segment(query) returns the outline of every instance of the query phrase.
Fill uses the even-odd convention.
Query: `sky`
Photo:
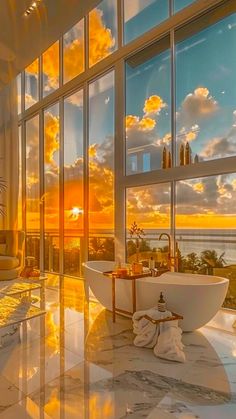
[[[236,154],[236,55],[235,51],[236,31],[236,13],[205,30],[177,43],[176,48],[176,104],[177,148],[189,142],[194,156],[198,154],[200,160],[207,160]],[[170,150],[171,134],[170,123],[171,107],[170,84],[170,52],[167,45],[166,50],[136,66],[129,60],[126,65],[126,144],[128,156],[140,149],[152,151],[151,169],[160,169],[163,146]],[[90,229],[114,229],[114,154],[114,74],[112,70],[89,85],[89,209]],[[177,186],[177,226],[184,228],[235,228],[236,175],[224,175],[180,182]],[[64,152],[65,166],[65,225],[67,229],[83,229],[83,102],[82,93],[78,92],[65,100],[65,148]],[[129,190],[127,196],[128,224],[137,220],[146,228],[167,228],[170,224],[170,185],[165,184]],[[58,104],[45,111],[45,188],[46,228],[58,228],[59,131],[60,127]],[[103,1],[101,5],[90,13],[89,19],[90,65],[94,64],[114,51],[117,45],[117,28],[115,22],[116,11],[111,2]],[[37,168],[34,164],[34,157],[38,151],[38,134],[33,122],[32,133],[27,146],[29,172],[27,186],[28,196],[31,201],[31,225],[38,220],[38,207],[33,201],[38,198]],[[80,25],[80,31],[73,30],[65,45],[64,57],[67,68],[67,79],[74,77],[76,70],[83,71],[83,32]],[[58,80],[58,47],[55,43],[50,50],[45,53],[44,77],[46,93],[57,87]],[[127,25],[126,30],[133,34],[134,26],[141,31],[144,14],[163,2],[148,0],[146,9],[141,2],[126,2],[133,7],[126,11]],[[37,81],[37,65],[33,64],[26,70]],[[32,181],[35,174],[36,181]]]

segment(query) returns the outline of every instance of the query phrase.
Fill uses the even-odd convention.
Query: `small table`
[[[19,299],[7,296],[2,297],[4,298],[0,298],[0,329],[6,327],[25,322],[33,318],[46,314],[46,312],[34,306],[29,303],[24,303]]]
[[[115,272],[111,271],[103,272],[103,273],[106,277],[107,276],[112,279],[112,307],[113,319],[113,323],[115,323],[116,319],[116,313],[126,314],[132,316],[136,311],[136,279],[147,277],[151,274],[147,273],[139,274],[123,275],[122,277]],[[116,305],[116,279],[120,279],[132,281],[132,301],[133,311],[131,312],[117,308]]]

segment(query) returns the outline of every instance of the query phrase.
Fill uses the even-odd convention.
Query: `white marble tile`
[[[13,405],[24,397],[24,394],[14,385],[1,375],[0,376],[0,412],[4,412],[7,408]]]
[[[0,414],[0,419],[42,419],[40,418],[47,419],[51,419],[51,415],[50,417],[45,411],[43,411],[41,407],[36,404],[29,398],[25,398],[25,399],[5,410]]]
[[[48,339],[41,338],[32,342],[29,346],[23,347],[12,348],[12,351],[6,350],[8,351],[2,350],[0,360],[0,374],[7,378],[11,382],[13,383],[26,394],[29,394],[43,386],[46,383],[52,380],[83,360],[81,356],[75,354],[58,345],[58,343]]]
[[[221,309],[208,324],[207,326],[217,328],[217,329],[236,334],[236,311],[224,309]]]

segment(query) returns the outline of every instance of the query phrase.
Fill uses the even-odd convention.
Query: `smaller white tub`
[[[151,277],[141,278],[136,280],[137,300],[137,310],[141,310],[150,308],[156,305],[159,298],[160,292],[163,292],[167,303],[168,309],[175,312],[183,315],[184,320],[179,323],[184,331],[192,331],[201,327],[210,321],[221,307],[225,298],[228,289],[229,279],[207,275],[167,272],[156,278]],[[104,275],[103,272],[113,270],[115,266],[115,262],[101,261],[92,261],[84,263],[85,273],[85,279],[98,301],[108,310],[112,310],[112,298],[111,279]],[[132,311],[132,297],[131,282],[123,279],[116,280],[116,306],[121,309],[128,311]]]

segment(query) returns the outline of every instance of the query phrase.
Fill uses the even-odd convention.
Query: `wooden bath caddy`
[[[139,274],[124,275],[120,274],[117,277],[117,272],[113,271],[107,271],[102,273],[104,274],[104,275],[112,279],[112,304],[113,322],[117,321],[116,320],[116,313],[124,314],[133,316],[132,315],[136,312],[136,279],[147,277],[150,275],[150,272]],[[116,280],[119,279],[123,279],[132,281],[132,303],[133,311],[131,312],[117,308],[116,305]]]
[[[140,317],[140,321],[143,317],[144,318],[148,320],[152,323],[154,324],[158,324],[163,322],[167,322],[177,320],[183,320],[183,316],[176,313],[172,312],[172,316],[167,317],[162,319],[156,319],[156,320],[151,317],[147,315],[144,315]]]

